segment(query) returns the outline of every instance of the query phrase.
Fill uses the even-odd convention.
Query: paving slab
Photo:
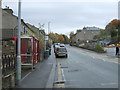
[[[50,74],[51,71],[53,66],[53,60],[55,60],[51,58],[53,58],[53,55],[50,56],[50,57],[42,62],[41,62],[36,65],[34,70],[26,74],[27,75],[23,77],[21,81],[19,86],[17,87],[20,88],[46,88],[46,85],[48,81]]]

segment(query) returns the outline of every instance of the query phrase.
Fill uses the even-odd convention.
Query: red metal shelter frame
[[[31,65],[32,66],[33,66],[40,61],[40,49],[39,40],[37,38],[33,37],[21,37],[21,60],[22,58],[21,62],[22,60],[22,65],[27,66]]]

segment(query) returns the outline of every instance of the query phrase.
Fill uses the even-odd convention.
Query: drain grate
[[[63,66],[60,68],[69,68],[67,66]]]
[[[76,72],[80,70],[76,69],[74,70],[68,70],[68,72]]]
[[[64,88],[65,87],[64,83],[66,82],[64,81],[57,81],[53,83],[54,88]]]
[[[62,80],[63,81],[55,81],[54,84],[62,84],[66,82]]]

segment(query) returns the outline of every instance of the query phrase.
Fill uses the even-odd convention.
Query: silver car
[[[60,56],[65,56],[67,59],[68,55],[67,50],[65,47],[61,47],[57,48],[57,49],[55,54],[56,58]]]

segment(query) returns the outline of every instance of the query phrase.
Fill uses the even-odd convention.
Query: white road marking
[[[63,69],[62,68],[62,73],[63,81],[65,82],[66,81]]]
[[[111,85],[116,85],[120,84],[120,83],[113,82],[111,83],[101,83],[102,86]]]
[[[54,63],[47,63],[51,65]]]
[[[21,80],[22,81],[29,75],[32,73],[30,71],[28,74],[24,76]]]
[[[105,61],[107,60],[103,59],[101,60]]]
[[[96,57],[92,56],[93,59],[96,59],[94,58]]]

